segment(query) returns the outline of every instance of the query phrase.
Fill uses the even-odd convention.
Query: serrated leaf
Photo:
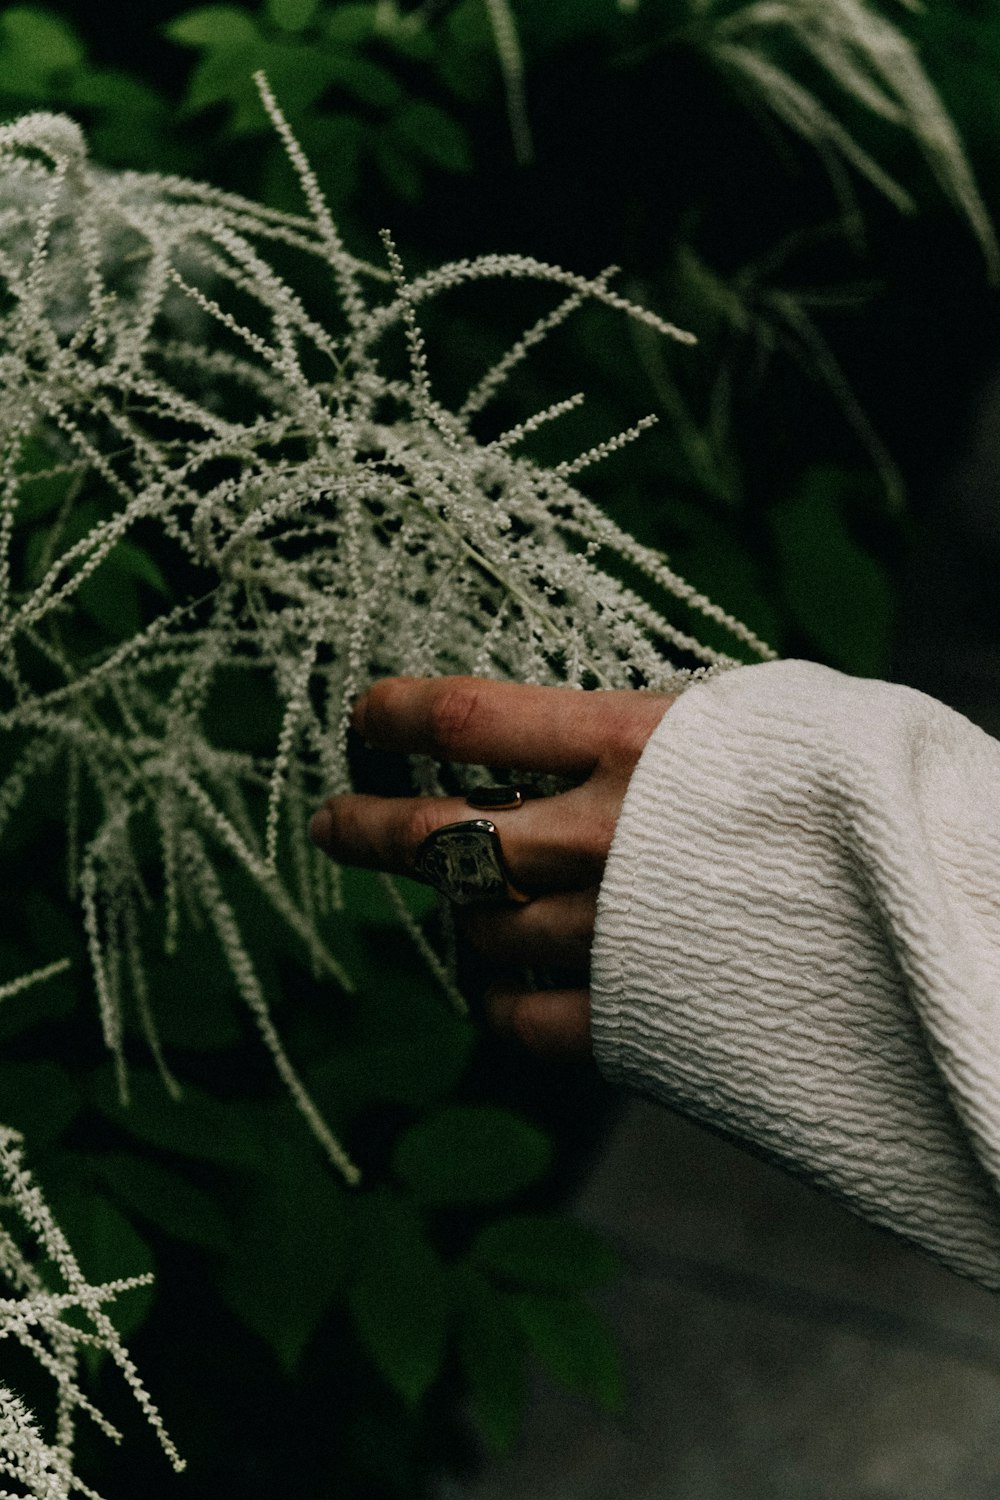
[[[493,1289],[486,1280],[469,1266],[455,1267],[455,1293],[458,1312],[457,1350],[468,1383],[474,1416],[485,1440],[494,1452],[499,1454],[509,1451],[521,1427],[527,1396],[526,1353],[524,1336],[507,1300]]]
[[[48,11],[28,6],[12,6],[0,13],[0,46],[15,53],[18,66],[46,76],[79,68],[86,60],[85,48],[73,28],[64,20]]]
[[[158,1163],[129,1153],[105,1152],[88,1157],[91,1172],[132,1212],[158,1226],[180,1241],[198,1245],[214,1251],[225,1251],[232,1242],[232,1226],[213,1197],[186,1180],[181,1174]]]
[[[518,1292],[509,1294],[512,1311],[529,1343],[551,1375],[567,1388],[592,1397],[607,1411],[620,1411],[624,1405],[625,1387],[621,1360],[608,1325],[582,1297],[549,1293]]]
[[[48,1145],[59,1137],[79,1114],[83,1101],[79,1085],[66,1069],[53,1062],[3,1061],[0,1065],[0,1121],[23,1132],[33,1149]]]
[[[435,165],[454,172],[470,172],[474,163],[468,134],[458,121],[437,106],[427,101],[411,100],[392,116],[391,129],[414,153]]]
[[[528,1287],[565,1291],[575,1291],[602,1284],[614,1278],[622,1269],[620,1258],[595,1231],[573,1219],[553,1216],[518,1215],[493,1222],[482,1230],[473,1245],[469,1258],[473,1264],[498,1279]]]
[[[304,1349],[332,1307],[348,1267],[354,1236],[354,1204],[349,1196],[323,1166],[310,1140],[297,1135],[276,1137],[268,1147],[268,1174],[243,1201],[234,1250],[219,1273],[219,1286],[228,1304],[243,1322],[267,1342],[289,1374],[297,1368]]]
[[[366,1195],[358,1202],[358,1265],[348,1293],[348,1303],[358,1334],[380,1373],[409,1406],[416,1406],[439,1373],[444,1359],[447,1321],[447,1303],[442,1266],[413,1207],[384,1191]]]
[[[478,1204],[498,1201],[520,1192],[544,1175],[551,1162],[551,1142],[539,1129],[512,1113],[496,1107],[452,1105],[407,1130],[400,1139],[393,1154],[393,1171],[422,1202],[434,1205]]]
[[[314,19],[318,6],[318,0],[267,0],[266,13],[271,23],[280,29],[289,32],[298,32],[306,28]]]
[[[782,588],[797,623],[837,666],[860,676],[879,677],[887,672],[892,641],[893,597],[888,578],[881,564],[857,544],[845,525],[842,497],[846,478],[838,471],[817,467],[808,473],[797,493],[769,513],[768,519],[781,567]]]
[[[256,21],[245,10],[229,5],[212,5],[197,8],[179,15],[165,25],[163,31],[168,38],[182,45],[199,48],[228,49],[250,48],[258,41],[260,34]]]

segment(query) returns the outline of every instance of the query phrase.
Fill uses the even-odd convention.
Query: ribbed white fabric
[[[592,963],[592,1025],[597,1061],[606,1075],[717,1126],[842,1197],[864,1215],[918,1243],[954,1269],[1000,1289],[1000,744],[953,710],[910,688],[849,677],[809,662],[788,660],[740,668],[691,687],[671,706],[644,752],[627,791],[599,899]]]

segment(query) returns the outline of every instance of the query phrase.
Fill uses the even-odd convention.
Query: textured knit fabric
[[[722,1129],[835,1193],[868,1217],[919,1244],[956,1270],[1000,1289],[1000,742],[928,696],[901,686],[852,678],[812,663],[790,660],[740,668],[691,687],[671,706],[643,753],[626,795],[601,891],[592,960],[592,1023],[596,1057],[604,1073]]]

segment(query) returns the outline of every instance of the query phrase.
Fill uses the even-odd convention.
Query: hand
[[[534,898],[520,907],[462,909],[458,914],[460,931],[495,976],[485,995],[488,1016],[498,1030],[515,1035],[531,1050],[546,1054],[590,1054],[589,965],[598,890],[624,795],[644,745],[674,698],[638,691],[588,691],[497,682],[469,677],[396,678],[380,680],[354,706],[353,726],[370,748],[431,755],[440,760],[558,774],[581,782],[565,793],[526,802],[516,810],[492,813],[513,883]],[[310,821],[310,837],[337,862],[412,876],[414,854],[424,839],[440,826],[479,816],[461,797],[386,797],[349,793],[331,797]],[[531,989],[515,971],[538,966],[566,976],[565,989]]]

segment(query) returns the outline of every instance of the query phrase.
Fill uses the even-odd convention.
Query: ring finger
[[[416,851],[431,833],[448,824],[470,820],[478,815],[462,798],[393,798],[354,793],[331,796],[310,822],[310,837],[336,862],[413,876]],[[585,786],[559,795],[528,802],[518,810],[491,814],[502,843],[504,857],[515,884],[538,889],[588,886],[601,878],[604,854],[594,834],[594,820],[589,808]]]
[[[460,913],[459,930],[476,954],[491,963],[508,967],[543,965],[577,973],[584,978],[588,973],[596,907],[596,888],[540,896],[522,907],[484,910],[471,909]]]

